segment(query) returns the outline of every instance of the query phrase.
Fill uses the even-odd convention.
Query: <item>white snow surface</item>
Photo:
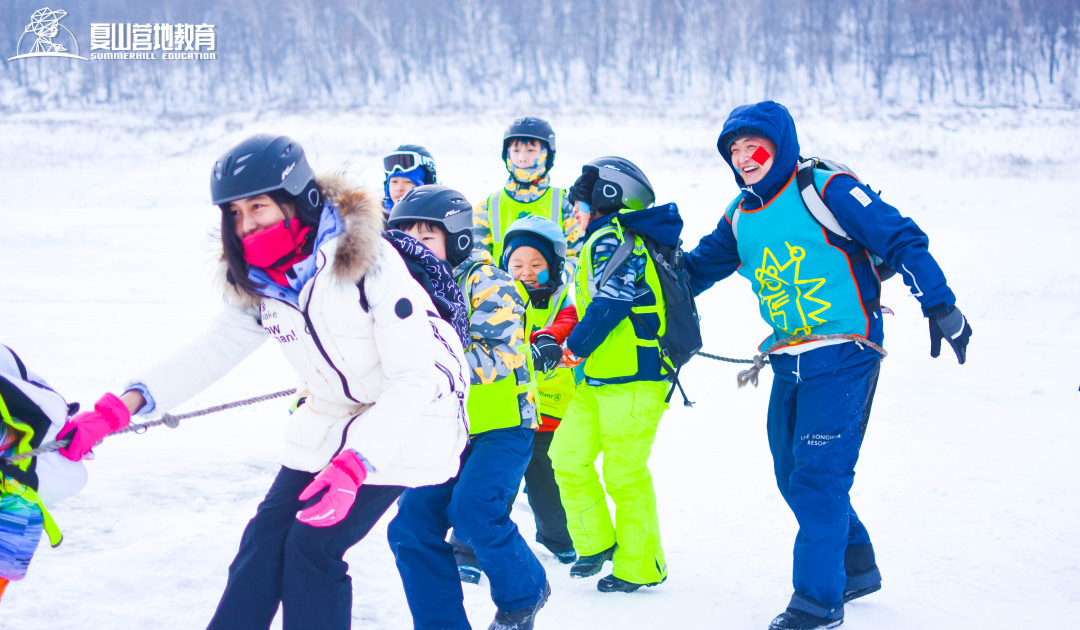
[[[880,630],[1068,628],[1080,617],[1080,499],[1074,465],[1080,434],[1080,379],[1073,326],[1080,318],[1080,271],[1075,263],[1080,224],[1075,188],[1080,160],[1080,111],[1040,109],[934,109],[795,111],[803,153],[841,160],[923,227],[974,332],[967,365],[959,366],[948,347],[937,361],[929,358],[927,324],[899,278],[886,283],[883,302],[897,312],[886,320],[886,358],[851,496],[873,538],[884,580],[882,591],[847,606],[845,627]],[[90,405],[107,389],[118,393],[130,375],[196,336],[222,305],[214,280],[218,210],[207,202],[210,165],[229,146],[255,132],[285,133],[302,142],[317,170],[343,168],[362,184],[381,189],[380,157],[400,143],[422,143],[435,155],[441,180],[476,202],[505,182],[499,154],[502,131],[517,111],[415,117],[328,111],[176,120],[99,113],[10,115],[1,120],[3,188],[0,240],[0,338],[69,399]],[[56,550],[42,544],[25,580],[10,584],[0,606],[0,628],[165,630],[204,627],[213,613],[243,528],[272,480],[287,401],[275,401],[109,439],[97,448],[86,489],[52,509],[66,539]],[[775,488],[764,426],[771,372],[763,371],[760,388],[736,389],[736,366],[698,357],[683,372],[694,408],[675,403],[662,421],[651,460],[670,575],[665,584],[629,595],[598,593],[594,579],[570,580],[567,569],[534,542],[552,584],[552,597],[537,618],[537,629],[764,628],[791,596],[791,550],[798,525]],[[690,246],[713,227],[737,188],[715,145],[725,112],[709,116],[599,113],[550,116],[559,138],[554,184],[569,187],[584,162],[599,155],[622,154],[644,168],[662,201],[676,200],[686,220],[684,238]],[[412,623],[384,531],[394,509],[347,555],[354,590],[353,627],[406,630]],[[700,299],[707,352],[748,359],[768,332],[744,279],[733,275]],[[173,412],[188,411],[295,386],[293,372],[270,342],[225,379]],[[495,611],[485,584],[464,588],[473,627],[486,628]],[[535,529],[523,495],[513,517],[530,543]]]

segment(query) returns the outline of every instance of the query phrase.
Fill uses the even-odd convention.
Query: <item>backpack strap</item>
[[[593,288],[592,293],[595,295],[607,282],[615,273],[630,257],[635,246],[635,234],[629,230],[625,230],[623,234],[623,238],[618,248],[614,251],[605,268],[604,272]]]
[[[814,176],[814,169],[817,162],[816,158],[812,158],[800,162],[797,169],[796,178],[800,194],[804,204],[811,215],[820,225],[834,234],[849,241],[854,240],[840,225],[835,216],[824,202],[817,188]]]
[[[730,202],[724,213],[729,216],[728,217],[732,227],[733,235],[737,242],[737,225],[741,211],[739,205],[742,199],[741,195]]]

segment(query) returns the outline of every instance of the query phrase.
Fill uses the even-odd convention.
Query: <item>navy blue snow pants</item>
[[[407,489],[398,501],[398,514],[388,525],[388,539],[396,560],[416,630],[467,630],[471,628],[463,604],[463,593],[451,544],[445,540],[452,526],[458,537],[473,548],[489,579],[492,600],[500,610],[513,611],[536,605],[547,581],[544,569],[507,513],[507,502],[517,493],[532,451],[534,431],[520,428],[492,430],[472,437],[458,477],[439,485]]]
[[[844,557],[867,556],[872,569],[853,576],[853,581],[880,581],[868,533],[851,506],[849,493],[881,366],[878,352],[851,342],[812,349],[799,355],[773,354],[770,359],[774,374],[767,422],[768,436],[778,488],[797,519],[799,528],[794,547],[793,585],[795,593],[789,605],[818,616],[837,618],[843,616],[842,597],[845,589],[862,588],[870,584],[849,583]]]
[[[280,603],[283,611],[283,627],[287,630],[345,630],[351,626],[352,592],[347,563],[343,559],[344,553],[364,537],[405,488],[394,486],[361,486],[346,519],[330,527],[316,527],[301,523],[295,517],[297,512],[321,499],[323,492],[304,502],[298,500],[299,493],[314,479],[315,474],[282,467],[243,534],[239,550],[229,570],[228,582],[208,630],[265,630],[269,628]]]

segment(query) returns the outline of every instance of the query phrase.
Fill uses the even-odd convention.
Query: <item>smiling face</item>
[[[772,167],[777,150],[775,143],[766,138],[751,136],[743,136],[731,143],[730,150],[731,164],[738,171],[746,185],[751,186],[761,181]]]
[[[247,236],[274,226],[287,218],[294,218],[296,214],[294,209],[288,204],[280,206],[267,193],[255,196],[236,200],[229,204],[229,210],[232,216],[235,233],[242,239]]]
[[[586,203],[580,200],[573,203],[573,216],[578,227],[582,230],[586,230],[590,220],[590,209]]]
[[[530,246],[523,245],[516,248],[512,251],[507,262],[507,268],[514,279],[530,286],[536,287],[540,284],[538,276],[541,272],[548,271],[549,267],[541,252]]]

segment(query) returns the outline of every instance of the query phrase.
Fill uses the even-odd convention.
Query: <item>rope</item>
[[[171,428],[176,428],[180,420],[208,415],[231,409],[296,394],[298,389],[294,388],[273,393],[262,395],[247,399],[223,404],[196,411],[180,414],[164,413],[161,418],[141,423],[132,423],[125,427],[104,436],[109,437],[125,433],[132,433],[141,434],[153,426],[165,425]],[[70,445],[72,439],[68,437],[43,444],[35,449],[6,458],[1,461],[12,463],[61,449]]]
[[[887,356],[887,352],[879,345],[861,336],[852,334],[812,334],[808,335],[799,335],[786,338],[775,343],[763,352],[751,359],[740,359],[725,357],[699,351],[696,355],[719,361],[740,364],[753,364],[749,369],[740,371],[737,375],[738,387],[743,387],[749,383],[757,387],[758,383],[758,373],[765,365],[770,363],[768,355],[782,348],[796,343],[832,339],[844,339],[853,341],[861,346],[868,346],[878,352],[883,360]]]
[[[869,346],[880,354],[882,359],[887,358],[887,352],[879,345],[861,336],[852,334],[812,334],[808,335],[798,335],[786,338],[775,343],[760,354],[754,357],[752,367],[737,374],[738,387],[742,388],[749,383],[757,387],[758,383],[758,373],[765,366],[768,355],[782,348],[796,343],[832,339],[843,339],[853,341],[861,346]]]

